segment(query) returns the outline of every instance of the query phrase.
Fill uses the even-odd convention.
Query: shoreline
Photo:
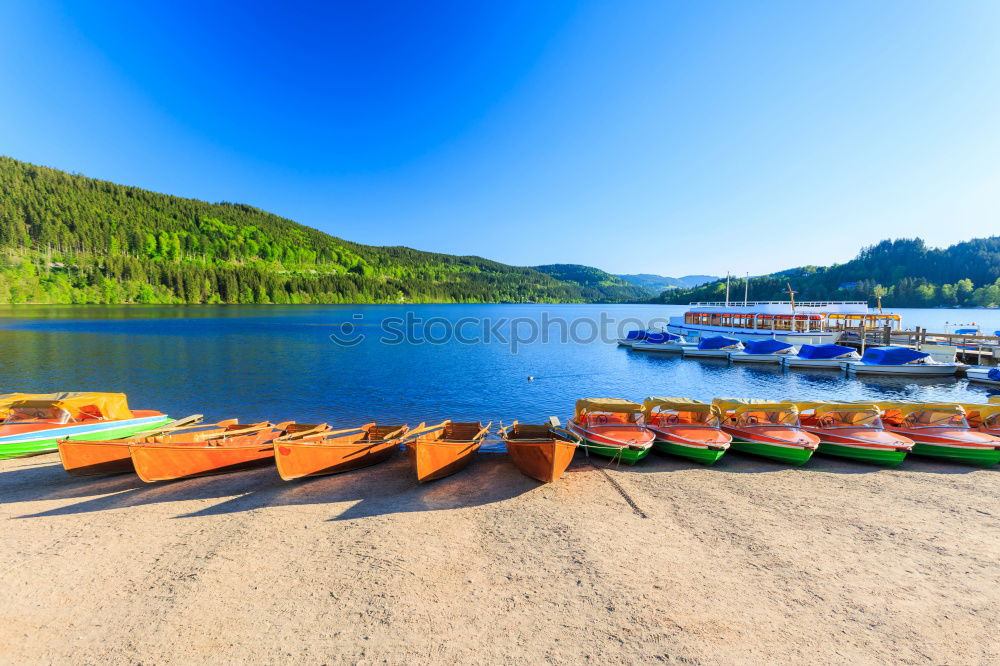
[[[505,455],[479,455],[465,471],[422,487],[413,482],[404,456],[360,471],[286,484],[269,468],[148,486],[132,476],[69,478],[54,455],[0,461],[0,511],[6,527],[0,558],[20,565],[8,571],[0,636],[10,661],[213,662],[222,648],[233,661],[488,663],[522,661],[628,663],[655,660],[671,663],[991,663],[1000,658],[992,627],[1000,613],[1000,472],[915,460],[904,469],[888,470],[823,458],[808,468],[791,469],[733,453],[708,470],[655,454],[635,468],[615,468],[580,456],[558,483],[541,485],[520,474]]]

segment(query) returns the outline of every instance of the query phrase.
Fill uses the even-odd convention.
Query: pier
[[[1000,336],[995,335],[942,333],[930,332],[920,326],[913,330],[894,330],[889,327],[876,329],[861,327],[830,326],[830,330],[843,331],[838,344],[854,347],[862,351],[867,347],[892,345],[921,349],[928,346],[955,346],[957,360],[971,365],[997,365],[997,355],[1000,350]]]

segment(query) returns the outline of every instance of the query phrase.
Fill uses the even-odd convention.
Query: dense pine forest
[[[957,243],[945,249],[928,248],[921,239],[887,240],[862,250],[857,258],[847,263],[828,267],[802,267],[765,276],[749,278],[749,295],[752,300],[788,299],[788,284],[795,290],[797,300],[867,300],[874,305],[881,294],[883,305],[899,307],[933,307],[937,306],[1000,307],[1000,236]],[[721,300],[725,297],[725,279],[691,289],[679,289],[662,292],[659,301],[669,303]],[[735,280],[730,287],[733,298],[743,299],[744,285],[742,280]]]
[[[351,243],[247,205],[203,202],[155,193],[0,157],[0,303],[375,303],[420,302],[615,302],[648,300],[654,294],[613,277],[581,285],[531,268],[514,267],[484,259],[423,252],[403,247],[373,247]]]

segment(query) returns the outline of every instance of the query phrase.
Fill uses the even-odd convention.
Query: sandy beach
[[[285,484],[272,468],[150,486],[131,476],[78,479],[65,475],[55,454],[0,462],[0,558],[6,564],[0,605],[0,660],[6,663],[216,663],[222,660],[256,663],[557,663],[816,664],[821,663],[986,664],[1000,661],[996,629],[1000,614],[1000,472],[913,460],[893,471],[817,457],[805,469],[790,469],[731,453],[711,469],[655,455],[636,468],[599,470],[581,454],[561,481],[545,487],[521,475],[503,454],[482,454],[466,471],[420,488],[413,479],[404,457],[355,473]]]

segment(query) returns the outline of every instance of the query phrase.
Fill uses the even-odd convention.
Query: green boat
[[[122,438],[152,430],[170,422],[170,418],[161,412],[149,410],[129,410],[124,394],[74,392],[49,394],[16,394],[0,395],[0,415],[5,421],[0,427],[0,459],[5,459],[51,452],[57,450],[57,442],[64,440],[76,440],[91,441]]]
[[[715,405],[687,398],[673,397],[647,397],[643,403],[643,413],[646,427],[654,436],[653,448],[659,452],[681,457],[706,465],[713,465],[728,449],[732,439],[730,435],[721,431],[719,427],[721,413]]]
[[[606,398],[604,399],[582,399],[577,401],[574,416],[567,425],[567,430],[580,439],[582,444],[589,452],[618,461],[633,465],[647,456],[652,446],[654,437],[642,424],[642,405],[626,400]]]
[[[808,432],[812,433],[820,438],[818,453],[889,467],[898,466],[913,448],[913,441],[896,433],[887,432],[882,425],[879,406],[871,403],[797,402],[801,426]]]
[[[954,403],[930,403],[880,402],[878,406],[882,411],[882,417],[887,429],[913,440],[912,454],[948,461],[984,467],[1000,464],[1000,439],[986,431],[973,429],[966,418],[966,412],[962,405]]]
[[[818,448],[820,438],[805,431],[799,425],[798,410],[795,404],[790,402],[778,402],[750,399],[717,399],[713,402],[723,414],[722,430],[732,436],[731,449],[769,459],[778,462],[799,466],[804,465]]]

